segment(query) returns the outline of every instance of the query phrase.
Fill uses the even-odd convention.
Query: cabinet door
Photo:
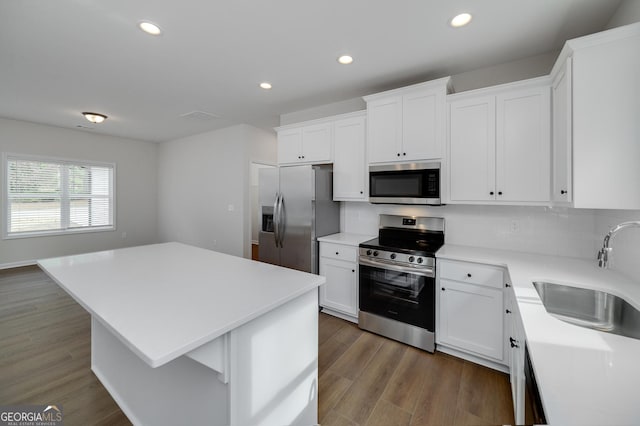
[[[443,89],[438,91],[431,90],[421,91],[403,96],[402,117],[403,121],[402,142],[402,149],[403,159],[410,160],[437,159],[442,157],[442,147],[444,139],[443,129],[445,101],[445,91]]]
[[[450,195],[451,201],[486,201],[495,199],[495,96],[486,96],[473,99],[469,99],[451,102],[450,107]]]
[[[496,193],[498,201],[548,201],[550,197],[550,99],[548,87],[541,87],[497,95],[496,142]]]
[[[335,121],[334,126],[334,156],[333,179],[333,196],[336,201],[341,200],[350,201],[359,200],[364,201],[368,200],[367,187],[367,175],[365,155],[365,116]]]
[[[440,341],[477,354],[490,357],[496,360],[503,360],[503,291],[475,285],[440,279]]]
[[[357,285],[357,265],[353,263],[337,260],[325,258],[320,258],[320,275],[326,276],[326,283],[320,287],[320,305],[356,317],[358,308]]]
[[[332,123],[329,122],[320,124],[302,127],[302,149],[301,160],[304,162],[331,162],[332,156]]]
[[[571,81],[571,58],[568,58],[563,67],[555,78],[552,87],[552,115],[553,121],[552,125],[553,133],[553,175],[552,200],[558,202],[571,202],[572,198],[572,141],[571,110],[572,106],[571,95],[572,82]]]
[[[291,164],[301,162],[302,136],[302,128],[297,128],[278,132],[278,164]]]
[[[402,96],[398,96],[367,102],[367,144],[369,157],[369,163],[376,163],[402,160]]]

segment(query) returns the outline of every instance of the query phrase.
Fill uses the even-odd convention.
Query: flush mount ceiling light
[[[151,22],[147,21],[140,21],[138,25],[141,30],[151,35],[152,35],[156,36],[161,34],[162,32],[160,28],[155,24]]]
[[[268,82],[261,82],[259,86],[263,89],[268,90],[272,88],[272,85]]]
[[[349,55],[343,55],[339,57],[338,57],[337,61],[341,64],[345,65],[350,64],[353,62],[353,57]]]
[[[456,28],[464,26],[468,24],[472,19],[472,15],[468,13],[463,13],[458,15],[451,19],[450,24],[452,27]]]
[[[96,124],[102,123],[104,121],[108,118],[106,115],[98,113],[90,112],[82,112],[82,115],[90,122]]]

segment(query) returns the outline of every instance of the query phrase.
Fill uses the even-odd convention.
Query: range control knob
[[[390,257],[392,260],[396,258],[396,254],[394,253],[393,252],[390,256]]]
[[[423,258],[418,258],[417,261],[419,263],[423,263]]]
[[[372,250],[367,250],[366,253],[367,256],[370,256],[372,254]]]
[[[410,256],[408,259],[409,262],[413,262],[415,260],[414,256]]]
[[[378,256],[379,252],[378,254],[378,251],[374,251],[373,254],[373,256]]]

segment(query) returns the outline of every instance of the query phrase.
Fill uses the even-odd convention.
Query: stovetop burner
[[[419,256],[434,257],[435,253],[444,243],[444,219],[440,218],[416,217],[409,217],[386,215],[380,215],[380,226],[378,238],[373,239],[360,244],[360,247],[370,249],[409,254]]]

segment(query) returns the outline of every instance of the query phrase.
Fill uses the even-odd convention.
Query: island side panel
[[[318,359],[318,293],[316,288],[231,332],[231,349],[230,414],[231,425],[317,425]]]
[[[129,419],[135,425],[173,426],[178,425],[229,425],[229,386],[219,381],[217,372],[187,357],[180,357],[160,367],[152,368],[129,349],[97,320],[92,317],[92,370],[96,375]]]

